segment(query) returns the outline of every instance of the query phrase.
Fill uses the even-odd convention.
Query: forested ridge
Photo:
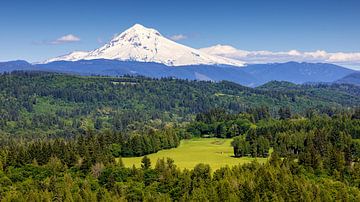
[[[355,86],[338,84],[330,85],[289,85],[285,86],[280,82],[272,82],[255,89],[224,81],[217,83],[181,80],[169,78],[159,79],[153,79],[141,77],[83,77],[52,73],[34,72],[16,72],[0,75],[0,104],[1,108],[0,133],[11,135],[19,135],[25,137],[51,136],[56,137],[72,137],[87,130],[98,130],[109,129],[115,131],[133,131],[141,128],[145,125],[151,125],[157,127],[166,123],[181,123],[191,121],[196,113],[204,112],[216,108],[221,108],[231,113],[237,113],[241,112],[256,113],[266,107],[267,112],[272,116],[277,116],[279,108],[284,107],[290,108],[293,114],[304,115],[310,110],[331,115],[340,110],[346,110],[350,107],[359,106],[360,100],[360,88]]]
[[[359,87],[340,84],[297,85],[285,82],[271,82],[257,88],[248,88],[226,81],[217,83],[180,80],[171,78],[155,79],[140,77],[84,77],[42,72],[16,72],[0,75],[0,201],[7,201],[285,201],[360,201],[360,104]],[[210,166],[200,163],[192,169],[180,170],[172,159],[161,159],[152,163],[146,155],[165,149],[177,147],[183,139],[195,138],[232,138],[233,158],[254,157],[254,163],[213,170]],[[144,156],[140,168],[124,166],[121,159],[130,156]],[[256,157],[270,157],[265,164],[256,163]]]

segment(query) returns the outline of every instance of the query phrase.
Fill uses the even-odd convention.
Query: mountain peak
[[[146,27],[140,24],[134,24],[133,26],[127,29],[128,30],[136,30],[140,31],[138,30],[150,31],[155,30],[156,32],[156,30],[152,28]]]
[[[146,29],[146,27],[140,24],[137,23],[133,25],[130,29],[132,28],[137,29]]]
[[[145,27],[139,24],[136,24],[113,38],[110,42],[95,50],[88,52],[78,52],[48,60],[49,61],[69,60],[73,61],[80,60],[105,59],[128,61],[150,62],[161,63],[170,66],[176,66],[197,65],[201,64],[210,65],[221,65],[243,66],[243,62],[236,60],[229,59],[218,56],[214,56],[186,46],[177,43],[163,36],[155,29]]]
[[[121,44],[129,43],[133,46],[137,47],[142,45],[146,43],[154,43],[154,40],[159,37],[163,37],[162,36],[157,30],[150,28],[144,27],[144,26],[140,24],[136,24],[126,30],[113,38],[106,46],[106,48],[108,48],[115,45],[120,43]]]
[[[141,33],[146,34],[144,33],[151,34],[155,34],[160,36],[161,34],[156,30],[155,29],[146,27],[140,24],[134,24],[133,26],[129,28],[125,31],[120,34],[119,36],[126,34],[133,33],[133,34],[135,33],[139,34]]]

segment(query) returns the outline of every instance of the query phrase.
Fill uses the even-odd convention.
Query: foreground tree
[[[146,170],[147,168],[148,170],[151,166],[151,162],[150,158],[149,158],[146,156],[144,156],[141,161],[141,167]]]

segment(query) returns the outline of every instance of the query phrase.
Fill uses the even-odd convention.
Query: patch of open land
[[[253,158],[249,157],[235,158],[233,156],[233,148],[231,147],[231,143],[232,139],[204,138],[195,138],[197,139],[182,140],[179,147],[167,150],[163,150],[153,154],[149,154],[148,156],[151,160],[152,166],[154,167],[156,163],[157,159],[165,158],[169,158],[173,159],[178,167],[182,169],[186,168],[191,170],[196,164],[202,163],[209,164],[213,171],[214,170],[227,165],[231,167],[232,166],[247,163],[255,160],[260,163],[265,163],[267,160],[267,158]],[[141,159],[144,157],[127,157],[122,159],[123,163],[128,167],[132,167],[134,164],[137,168],[141,166]]]

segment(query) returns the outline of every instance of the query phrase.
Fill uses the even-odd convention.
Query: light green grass
[[[233,153],[233,149],[231,146],[231,139],[203,138],[198,138],[200,139],[182,140],[180,146],[176,148],[167,150],[163,150],[156,153],[148,155],[151,160],[153,167],[156,163],[157,159],[166,158],[168,157],[174,160],[177,166],[182,169],[186,168],[191,170],[197,164],[202,163],[209,164],[213,171],[219,168],[227,165],[231,167],[232,166],[241,164],[248,163],[256,159],[259,163],[263,163],[267,161],[267,158],[254,158],[248,157],[236,158],[232,157]],[[123,163],[128,167],[132,167],[134,164],[136,167],[140,167],[142,157],[130,157],[128,158],[122,158]]]
[[[360,143],[360,139],[353,139],[353,141]]]

